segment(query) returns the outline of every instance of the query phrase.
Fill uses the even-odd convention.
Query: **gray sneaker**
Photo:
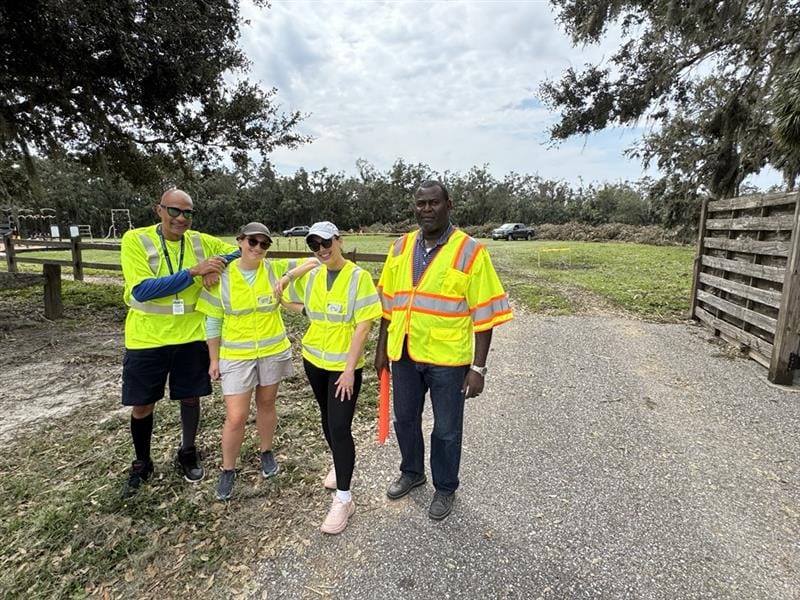
[[[262,474],[264,478],[268,478],[277,474],[279,470],[279,467],[275,459],[272,451],[261,452],[261,462]]]
[[[232,469],[228,470],[221,470],[219,481],[216,488],[216,498],[219,500],[226,501],[230,499],[232,495],[232,492],[236,476],[236,471]]]

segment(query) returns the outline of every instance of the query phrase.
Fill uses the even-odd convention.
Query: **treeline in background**
[[[536,226],[540,237],[631,239],[630,228],[600,226],[611,224],[654,227],[644,241],[690,241],[697,225],[700,203],[698,194],[665,195],[661,182],[644,181],[577,185],[527,174],[509,173],[499,180],[486,166],[474,167],[465,173],[453,172],[438,173],[426,164],[410,164],[398,159],[389,170],[381,171],[363,159],[357,162],[358,176],[348,176],[340,172],[299,170],[291,176],[279,176],[267,160],[253,171],[224,167],[175,170],[174,176],[142,177],[136,183],[120,175],[93,176],[91,168],[73,159],[37,159],[36,167],[40,189],[32,195],[26,175],[17,162],[0,162],[0,201],[8,217],[14,209],[35,214],[46,208],[53,218],[46,221],[66,230],[69,225],[90,225],[94,237],[106,237],[111,226],[111,209],[129,209],[133,227],[154,223],[153,208],[165,187],[178,186],[192,194],[197,212],[194,228],[214,234],[230,234],[246,221],[260,220],[276,231],[321,220],[331,220],[344,230],[359,232],[403,232],[415,226],[410,204],[416,187],[426,178],[438,178],[447,184],[454,204],[452,221],[477,236],[487,236],[493,227],[505,222],[521,222]],[[50,233],[34,229],[46,226],[33,220],[21,236]],[[547,223],[558,227],[537,227]]]

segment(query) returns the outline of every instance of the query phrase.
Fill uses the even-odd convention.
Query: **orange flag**
[[[389,373],[388,369],[383,369],[381,373],[380,382],[379,404],[378,425],[378,440],[380,444],[384,444],[389,434],[389,414],[390,410],[389,405],[390,390]]]

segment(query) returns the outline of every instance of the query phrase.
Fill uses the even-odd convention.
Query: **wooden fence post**
[[[17,273],[18,269],[15,255],[14,240],[11,233],[9,233],[4,236],[4,245],[8,272],[13,273]]]
[[[768,376],[769,381],[778,384],[792,384],[793,374],[789,369],[789,358],[791,353],[800,351],[800,296],[800,250],[800,196],[798,196],[794,217],[794,226],[792,231],[791,246],[787,261],[780,306]]]
[[[63,317],[63,305],[61,291],[61,266],[52,264],[43,264],[44,286],[44,310],[46,318],[52,320]]]
[[[80,235],[70,238],[72,257],[73,279],[77,281],[83,281],[83,265],[80,245],[81,239]]]
[[[704,253],[704,247],[705,229],[708,211],[709,198],[705,197],[702,203],[701,213],[698,234],[697,248],[693,268],[693,275],[689,311],[689,318],[695,320],[695,309],[697,305],[697,292],[699,285],[699,276],[702,269],[702,257]]]

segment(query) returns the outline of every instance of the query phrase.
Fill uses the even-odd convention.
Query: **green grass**
[[[672,320],[682,318],[688,307],[694,251],[691,247],[655,246],[625,243],[559,242],[489,242],[487,244],[494,263],[501,272],[503,280],[513,296],[514,286],[533,286],[533,303],[521,298],[533,311],[548,305],[539,299],[555,293],[563,302],[562,308],[570,306],[571,290],[593,294],[619,308],[645,318],[660,320]]]

